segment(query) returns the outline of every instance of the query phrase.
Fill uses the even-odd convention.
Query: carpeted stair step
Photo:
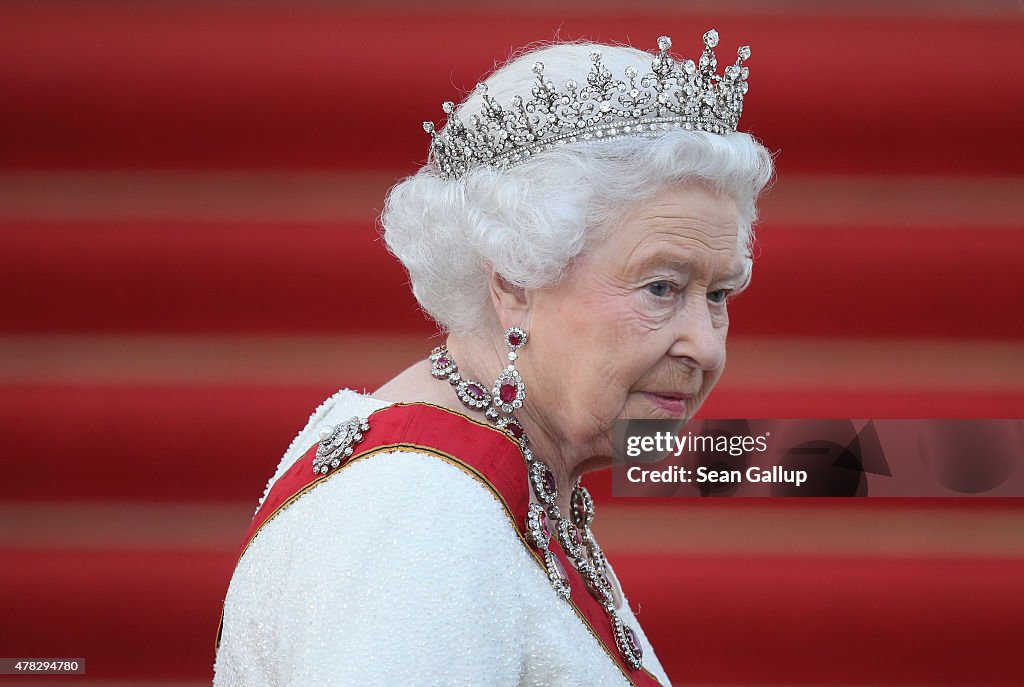
[[[213,223],[68,221],[44,222],[7,222],[0,243],[0,291],[8,295],[0,306],[0,331],[10,333],[350,333],[371,332],[408,333],[433,331],[407,289],[407,276],[371,226],[312,223]],[[1024,250],[1024,232],[1000,228],[838,227],[811,231],[767,224],[760,229],[753,285],[730,306],[732,336],[1024,338],[1024,320],[1007,314],[1024,311],[1024,293],[1018,276],[1018,257]]]
[[[305,425],[309,412],[338,388],[324,383],[304,386],[235,386],[169,385],[165,386],[35,385],[7,385],[0,388],[0,435],[4,436],[5,470],[0,486],[0,501],[77,500],[184,502],[240,501],[255,504],[292,438]],[[1024,393],[991,391],[938,393],[934,390],[846,391],[818,391],[813,388],[784,391],[715,390],[701,414],[707,417],[849,417],[1024,417]],[[361,390],[363,384],[352,381],[348,385]],[[594,476],[599,483],[607,477]]]
[[[511,49],[555,36],[631,42],[648,50],[667,27],[658,12],[565,11],[534,6],[527,10],[506,6],[465,14],[405,7],[397,17],[393,9],[281,3],[242,5],[153,3],[126,11],[117,3],[38,4],[21,0],[0,6],[0,78],[5,100],[0,129],[7,132],[1,165],[11,168],[247,168],[336,169],[341,167],[412,170],[426,157],[428,139],[421,126],[423,119],[442,120],[441,100],[456,100]],[[720,31],[719,63],[727,65],[739,44],[752,45],[751,90],[743,126],[783,153],[779,163],[787,170],[949,173],[1020,173],[1024,168],[1024,141],[1010,135],[1024,106],[1024,74],[1010,66],[1024,63],[1024,45],[1018,38],[1022,15],[1013,12],[916,15],[907,13],[762,11],[741,5],[740,10],[674,10],[671,32],[677,54],[692,57],[701,50],[700,37],[713,23]]]
[[[637,613],[670,676],[680,683],[715,685],[1017,685],[1024,677],[1016,653],[1024,604],[1020,582],[1024,564],[1020,559],[867,558],[799,556],[622,555],[608,552]],[[86,657],[90,678],[204,679],[212,674],[214,630],[235,557],[231,550],[55,550],[3,549],[0,586],[16,594],[17,601],[7,605],[0,641],[10,655],[64,655]]]

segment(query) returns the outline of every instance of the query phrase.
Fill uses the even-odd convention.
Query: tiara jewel
[[[544,75],[544,65],[539,61],[532,66],[536,79],[528,98],[516,94],[506,108],[489,96],[484,82],[475,87],[484,102],[479,112],[471,116],[468,125],[455,115],[455,104],[447,100],[441,107],[448,116],[446,127],[439,133],[432,122],[423,122],[424,130],[431,135],[430,153],[443,179],[458,179],[472,168],[485,165],[503,169],[522,163],[532,155],[560,144],[635,136],[649,137],[674,127],[725,135],[736,130],[742,110],[749,69],[742,64],[750,57],[750,46],[739,47],[737,60],[719,75],[714,50],[720,39],[714,28],[703,34],[704,49],[697,63],[688,59],[678,63],[668,54],[673,42],[667,35],[657,38],[658,53],[652,60],[651,71],[642,75],[632,66],[626,68],[623,80],[614,78],[602,61],[600,49],[590,52],[591,65],[585,85],[570,79],[560,91]]]

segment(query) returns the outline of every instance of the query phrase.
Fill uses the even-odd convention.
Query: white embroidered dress
[[[560,599],[491,492],[456,466],[424,453],[406,451],[373,456],[350,465],[340,474],[303,495],[262,528],[238,563],[225,599],[222,637],[214,667],[214,687],[314,687],[393,685],[578,686],[629,685],[621,670],[566,602]],[[319,427],[366,415],[390,403],[344,389],[320,406],[289,448],[266,489],[317,442]],[[642,647],[644,667],[664,685],[670,683],[626,601],[621,617],[636,630]]]

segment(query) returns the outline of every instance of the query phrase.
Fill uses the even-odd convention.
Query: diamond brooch
[[[329,471],[338,467],[352,457],[355,446],[363,440],[363,433],[369,430],[369,423],[367,418],[360,418],[355,416],[336,425],[326,425],[320,429],[320,439],[313,462],[313,473],[324,475]]]

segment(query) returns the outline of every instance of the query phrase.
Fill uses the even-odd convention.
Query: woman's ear
[[[488,284],[492,302],[498,320],[502,328],[506,329],[513,326],[520,326],[526,321],[530,306],[530,300],[526,289],[512,284],[503,278],[492,266],[489,270]]]

